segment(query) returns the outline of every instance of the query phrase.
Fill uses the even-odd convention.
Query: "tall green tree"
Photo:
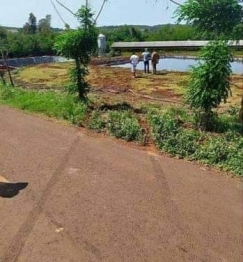
[[[38,23],[38,33],[42,34],[43,35],[47,35],[51,33],[51,15],[46,15],[46,17],[39,20]]]
[[[79,99],[83,100],[87,98],[87,93],[89,89],[89,84],[86,82],[85,77],[88,73],[88,65],[91,59],[91,55],[97,50],[97,33],[94,20],[93,15],[90,8],[86,5],[81,7],[78,11],[76,15],[80,24],[79,28],[76,30],[69,30],[57,37],[55,44],[55,49],[59,54],[64,56],[75,60],[75,68],[72,69],[71,74],[72,85],[70,87],[69,91],[75,93],[73,92],[78,92]]]
[[[238,0],[187,0],[184,4],[179,6],[175,14],[178,16],[178,21],[185,21],[191,24],[195,27],[202,33],[208,35],[212,35],[215,37],[223,37],[230,38],[235,27],[243,21],[243,9]]]
[[[223,100],[225,103],[228,97],[231,92],[230,87],[230,81],[232,54],[228,44],[228,40],[233,37],[234,30],[242,21],[243,8],[242,7],[237,0],[187,0],[184,4],[178,7],[177,12],[179,22],[184,20],[193,25],[202,34],[211,35],[215,40],[209,43],[202,51],[201,57],[204,61],[204,62],[193,68],[189,83],[189,87],[187,95],[191,108],[195,109],[197,122],[199,126],[207,130],[213,129],[214,121],[215,117],[217,116],[213,109],[218,107]],[[224,39],[226,41],[220,41],[220,39]]]
[[[214,130],[214,120],[216,116],[213,110],[219,106],[222,101],[226,102],[227,98],[231,94],[230,83],[230,75],[232,72],[230,63],[233,59],[232,53],[229,49],[227,42],[223,41],[212,41],[206,46],[202,50],[200,58],[203,62],[199,62],[199,66],[194,67],[191,74],[189,83],[189,87],[187,91],[187,95],[191,108],[195,109],[196,117],[196,124],[201,128],[208,130]]]
[[[37,31],[37,20],[34,14],[32,12],[31,14],[30,12],[28,21],[23,27],[23,32],[27,34],[35,34]]]
[[[30,13],[29,18],[30,32],[30,34],[35,34],[37,31],[37,19],[33,13]]]

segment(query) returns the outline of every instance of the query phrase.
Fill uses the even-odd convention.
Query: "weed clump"
[[[219,124],[218,129],[219,133],[212,133],[199,131],[188,127],[193,123],[185,125],[184,121],[183,121],[170,111],[166,112],[150,112],[147,117],[152,131],[152,136],[159,150],[167,152],[180,158],[185,158],[199,161],[210,166],[215,166],[226,171],[230,171],[238,175],[243,176],[243,138],[239,132],[239,128],[235,128],[234,116],[231,116],[218,118]]]
[[[108,118],[108,122],[107,126],[109,134],[110,134],[118,138],[121,138],[127,140],[125,141],[130,141],[134,140],[140,142],[142,141],[142,137],[143,137],[141,128],[138,120],[132,113],[127,111],[123,112],[115,111],[111,111],[109,114]]]
[[[104,117],[102,117],[102,115],[100,111],[98,110],[94,110],[91,114],[90,118],[89,119],[88,127],[91,129],[96,131],[97,132],[102,132],[106,127],[106,121]]]

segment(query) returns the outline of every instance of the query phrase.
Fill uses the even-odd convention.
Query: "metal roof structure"
[[[206,45],[209,41],[193,41],[190,40],[186,41],[161,41],[141,42],[114,42],[111,46],[111,48],[118,50],[125,49],[141,49],[145,48],[166,49],[197,49],[202,47]],[[229,41],[229,45],[236,48],[243,48],[243,40],[238,40],[240,41]]]

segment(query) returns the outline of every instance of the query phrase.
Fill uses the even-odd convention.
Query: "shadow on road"
[[[0,182],[0,197],[6,198],[10,198],[16,196],[19,192],[21,190],[25,189],[28,185],[29,184],[25,182],[15,183]]]

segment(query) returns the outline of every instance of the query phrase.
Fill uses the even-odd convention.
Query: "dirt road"
[[[209,171],[187,162],[156,155],[122,145],[109,138],[93,138],[82,134],[79,130],[0,106],[0,229],[0,262],[52,262],[87,262],[96,261],[123,262],[212,261],[243,262],[243,183],[239,180],[214,172]],[[3,192],[7,181],[28,183],[27,187],[12,192],[12,197],[5,198]]]

